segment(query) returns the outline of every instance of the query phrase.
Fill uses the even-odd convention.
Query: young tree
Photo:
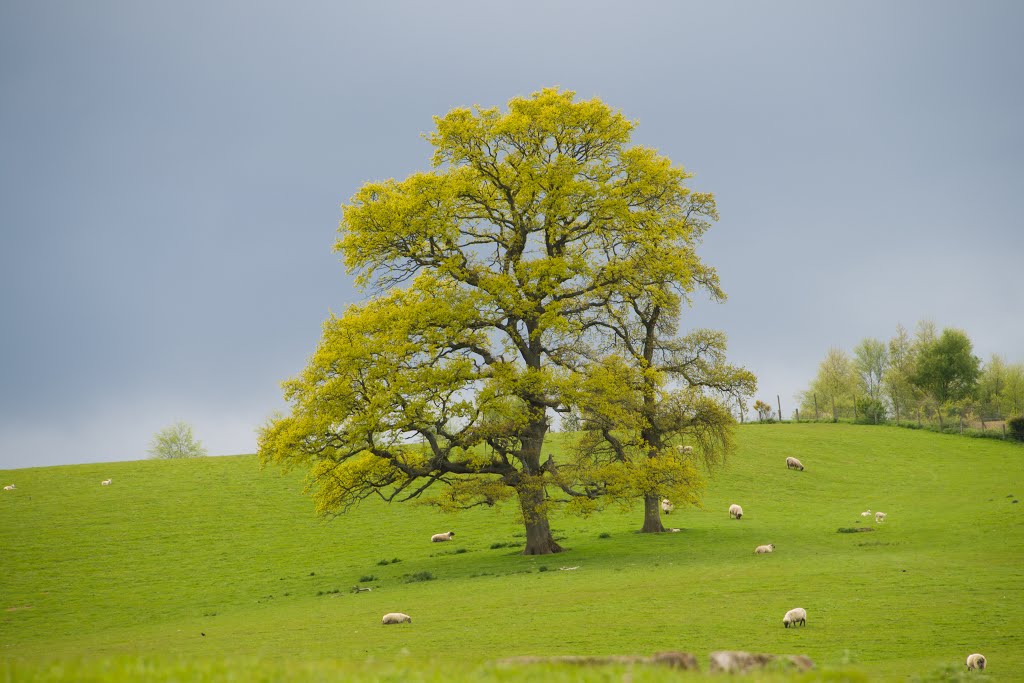
[[[997,354],[993,354],[988,363],[984,364],[978,382],[978,397],[982,412],[982,417],[1000,415],[1002,398],[1006,390],[1008,370],[1007,366],[1003,358]]]
[[[885,393],[895,413],[897,421],[901,416],[908,417],[917,404],[917,391],[911,379],[914,372],[915,348],[907,331],[902,325],[898,325],[896,335],[888,341],[888,367],[882,378],[882,385]]]
[[[925,341],[918,352],[912,380],[916,386],[933,399],[939,407],[973,396],[980,373],[980,361],[972,352],[972,343],[964,331],[946,328],[935,341]]]
[[[860,381],[861,389],[872,399],[877,400],[881,398],[883,377],[888,365],[888,355],[885,342],[872,338],[864,338],[854,349],[854,366]]]
[[[1003,417],[1024,415],[1024,364],[1016,363],[1008,366],[1006,370],[1004,388],[1000,395],[999,410]]]
[[[572,92],[549,89],[510,101],[507,114],[496,109],[456,109],[435,120],[433,170],[398,180],[368,183],[346,204],[337,247],[359,283],[378,296],[327,321],[319,349],[302,375],[285,385],[292,414],[273,419],[260,433],[259,450],[262,462],[311,466],[319,511],[338,512],[373,494],[392,501],[419,497],[434,484],[448,485],[439,501],[452,507],[490,503],[516,496],[526,529],[526,555],[561,551],[550,534],[548,483],[571,490],[543,449],[549,426],[548,410],[566,411],[586,359],[584,338],[588,325],[605,314],[606,306],[649,254],[659,251],[673,280],[684,284],[702,270],[693,247],[715,214],[712,196],[691,192],[684,184],[689,175],[649,148],[628,145],[634,124],[597,99],[577,103]]]
[[[688,300],[688,290],[673,291],[670,273],[659,273],[660,258],[654,253],[644,263],[644,268],[629,275],[636,287],[626,287],[607,304],[605,314],[587,326],[607,339],[604,347],[617,351],[594,365],[578,398],[585,434],[579,445],[576,476],[621,501],[640,496],[644,501],[643,533],[663,532],[660,501],[666,496],[677,506],[698,501],[705,482],[696,465],[702,465],[708,471],[721,462],[733,448],[732,429],[734,422],[726,397],[745,399],[756,389],[756,377],[745,369],[728,365],[725,358],[726,340],[724,333],[698,329],[682,337],[675,336],[681,316],[681,304]],[[694,280],[718,301],[725,300],[713,270],[695,273]],[[614,479],[615,486],[601,487],[600,481],[613,471],[612,462],[623,466]],[[683,443],[694,447],[692,454],[681,450]],[[597,475],[587,471],[597,465]]]
[[[759,421],[767,421],[772,419],[773,413],[772,407],[767,403],[760,400],[757,400],[754,405],[754,409],[758,414]]]
[[[806,412],[813,411],[815,396],[823,409],[830,406],[833,420],[837,420],[841,412],[852,408],[856,383],[856,371],[848,355],[840,349],[833,347],[828,352],[824,360],[820,363],[817,374],[810,387],[802,396],[802,409]]]
[[[200,442],[194,439],[192,426],[182,421],[179,421],[155,433],[148,451],[153,459],[169,459],[207,456],[207,451]]]

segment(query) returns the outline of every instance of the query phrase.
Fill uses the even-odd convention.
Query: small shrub
[[[854,528],[839,528],[836,533],[850,533],[867,532],[871,532],[875,529],[871,527],[864,527],[858,528],[852,527]]]
[[[601,532],[598,537],[602,539],[606,539],[611,538],[611,534],[608,532]]]
[[[464,548],[459,548],[455,550],[453,554],[463,554],[468,552],[468,549]]]
[[[430,571],[423,571],[412,574],[405,575],[405,583],[410,583],[428,581],[436,579]]]
[[[378,562],[377,565],[382,566],[386,566],[392,564],[399,563],[401,560],[398,558],[394,558],[391,560],[383,559]]]
[[[359,578],[358,582],[362,583],[375,581],[377,578],[376,576],[371,574],[372,575],[364,575]]]
[[[497,549],[514,546],[516,543],[508,542],[498,542],[490,544],[490,549]]]
[[[1009,435],[1015,440],[1024,442],[1024,416],[1010,418],[1006,423]]]
[[[540,572],[545,572],[549,570],[549,568],[545,565],[543,565],[538,568],[539,573]]]
[[[774,423],[774,412],[769,404],[760,400],[757,400],[754,405],[754,409],[758,414],[759,421],[765,423]]]
[[[880,401],[863,395],[856,400],[857,412],[857,417],[854,423],[863,424],[884,424],[886,421],[886,409],[884,404]]]

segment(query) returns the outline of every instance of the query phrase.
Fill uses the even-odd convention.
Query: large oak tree
[[[259,436],[261,462],[310,467],[319,511],[332,514],[375,494],[387,500],[409,500],[432,490],[443,504],[459,507],[517,498],[526,529],[526,555],[559,552],[548,524],[550,484],[584,498],[600,492],[575,489],[544,449],[551,411],[564,411],[578,396],[581,372],[588,363],[587,333],[651,253],[658,253],[659,268],[683,289],[704,271],[693,248],[715,213],[713,197],[686,188],[688,174],[652,149],[628,144],[635,124],[597,99],[577,102],[573,92],[550,89],[509,101],[508,110],[459,108],[435,119],[436,128],[427,138],[434,148],[431,170],[400,180],[366,183],[344,207],[337,248],[371,298],[326,321],[322,342],[303,373],[285,384],[290,413],[270,420]]]

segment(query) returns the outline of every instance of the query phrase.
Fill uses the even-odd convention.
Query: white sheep
[[[882,512],[876,512],[875,515],[875,519],[876,523],[880,523],[884,521],[887,515],[886,513]]]
[[[674,509],[674,504],[670,500],[666,498],[661,501],[661,508],[663,512],[667,514],[671,513]]]
[[[412,619],[409,615],[402,613],[386,613],[382,619],[382,625],[406,623],[411,623]]]
[[[691,454],[693,451],[693,447],[689,445],[686,445],[681,447],[681,452],[685,454]]]
[[[871,516],[872,512],[870,509],[869,509],[859,514],[863,517],[867,517]]]
[[[743,514],[743,510],[741,506],[737,504],[732,504],[729,508],[729,513],[730,517],[738,520],[742,518]]]
[[[773,552],[775,548],[774,544],[770,544],[766,545],[761,545],[755,548],[755,554],[764,554]]]
[[[968,670],[973,670],[975,669],[984,670],[986,666],[986,658],[981,654],[975,653],[968,656],[966,660],[966,665]]]
[[[789,628],[791,624],[795,627],[798,623],[802,625],[806,625],[807,614],[805,608],[795,608],[788,611],[785,615],[783,621],[785,627]]]
[[[454,531],[448,531],[450,532],[435,534],[431,536],[431,542],[441,542],[450,541],[455,534]]]
[[[6,486],[4,488],[5,491],[9,491],[17,489],[15,488],[17,487],[13,484]]]
[[[112,481],[112,478],[108,479],[101,482],[101,485],[106,486],[110,485]]]
[[[797,469],[801,471],[805,469],[801,462],[796,458],[791,456],[786,458],[786,465],[788,469]]]

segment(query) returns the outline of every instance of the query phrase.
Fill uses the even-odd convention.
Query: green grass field
[[[642,510],[609,510],[586,519],[554,516],[553,525],[566,553],[535,558],[518,555],[523,534],[513,506],[448,515],[422,505],[386,505],[373,501],[332,522],[315,518],[301,475],[260,469],[254,456],[81,465],[0,472],[0,484],[16,483],[17,490],[0,494],[0,681],[43,680],[582,680],[676,680],[672,673],[641,667],[580,671],[560,666],[507,669],[492,662],[512,655],[647,654],[670,650],[694,652],[706,671],[709,651],[725,649],[808,654],[818,665],[812,680],[1024,680],[1024,505],[1012,502],[1024,496],[1024,447],[887,427],[817,424],[750,425],[738,429],[739,450],[708,486],[704,509],[678,510],[664,520],[682,533],[638,535]],[[783,629],[782,614],[798,605],[809,611],[806,628]],[[986,654],[990,669],[967,676],[962,662],[972,651]],[[379,617],[390,610],[408,612],[414,624],[382,627]],[[887,522],[878,525],[858,515],[864,509],[887,511]],[[804,473],[785,469],[785,456],[797,455],[808,468]],[[455,529],[452,543],[431,544],[430,534]],[[735,501],[746,510],[742,521],[729,520],[726,508]],[[772,555],[754,556],[755,545],[775,543]],[[837,533],[838,528],[872,526],[871,533]],[[434,579],[408,582],[427,571]],[[353,595],[357,584],[374,590]]]

